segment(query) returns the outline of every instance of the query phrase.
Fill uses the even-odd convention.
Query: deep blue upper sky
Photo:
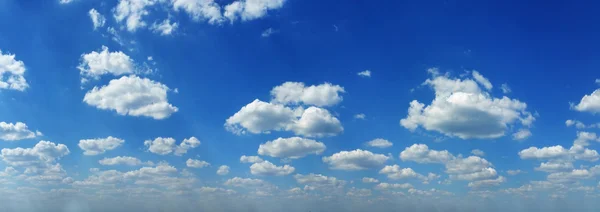
[[[254,201],[258,198],[268,198],[269,204],[254,207],[258,210],[280,210],[273,206],[294,198],[309,201],[328,201],[319,209],[349,210],[346,206],[354,204],[365,206],[378,201],[440,196],[438,210],[481,210],[476,200],[469,208],[452,206],[452,198],[473,195],[499,204],[507,198],[562,199],[560,207],[573,207],[573,201],[598,197],[597,138],[600,108],[599,73],[600,27],[597,16],[600,7],[594,1],[478,1],[448,0],[392,1],[241,0],[242,4],[282,4],[268,8],[256,18],[230,21],[224,14],[231,0],[215,0],[223,22],[211,24],[205,17],[194,20],[184,8],[176,9],[177,0],[74,0],[65,4],[55,0],[2,0],[0,4],[0,56],[23,62],[28,88],[21,90],[0,87],[0,121],[6,124],[0,131],[0,193],[16,195],[21,187],[85,194],[70,210],[101,210],[102,200],[94,199],[103,192],[112,192],[111,187],[134,189],[157,188],[160,195],[171,198],[184,193],[195,200],[199,188],[232,189],[236,194],[225,193],[231,199]],[[120,114],[112,107],[130,97],[124,95],[114,99],[100,93],[96,104],[83,99],[87,94],[123,77],[133,80],[134,76],[167,86],[167,101],[178,110],[160,118],[143,115]],[[134,66],[127,74],[102,74],[83,84],[79,66],[85,63],[84,55],[102,51],[102,46],[128,56]],[[324,144],[326,149],[293,159],[256,152],[260,145],[278,138],[296,137]],[[343,86],[343,92],[307,93],[296,102],[277,102],[271,94],[274,88],[288,82],[300,82],[307,86]],[[140,20],[147,23],[134,31],[128,30],[126,21],[118,21],[116,6],[121,2],[152,2]],[[194,137],[202,142],[182,155],[160,154],[146,143],[160,137],[174,139],[177,146],[186,138]],[[426,144],[430,150],[447,150],[453,157],[438,163],[400,157],[412,144]],[[10,157],[15,148],[33,148],[41,140],[67,145],[69,154],[32,152]],[[268,106],[263,113],[249,115],[229,123],[247,131],[238,135],[227,128],[230,119],[256,99]],[[281,128],[263,127],[277,122],[272,107],[305,111]],[[477,91],[455,87],[443,95],[432,82],[436,79],[477,86]],[[141,160],[144,164],[111,166],[100,164],[99,159],[129,156]],[[166,19],[179,24],[168,36],[152,31],[152,25]],[[345,181],[343,187],[331,182],[304,182],[298,178],[312,173]],[[408,111],[413,99],[441,113],[423,112],[411,117]],[[307,125],[298,124],[312,105],[325,112]],[[266,163],[240,163],[241,155],[259,156],[277,166],[258,169]],[[101,154],[86,154],[81,140],[97,138],[95,148],[105,149]],[[8,79],[11,60],[0,58],[0,83]],[[328,101],[340,96],[339,102],[323,105],[302,98],[319,94]],[[95,29],[88,12],[93,8],[107,20]],[[510,108],[495,101],[504,97],[525,104],[526,108]],[[366,143],[377,138],[388,140],[393,146],[386,148],[371,147]],[[235,177],[264,181],[260,186],[231,183]],[[381,189],[380,183],[410,183],[413,188]],[[140,174],[143,169],[176,168],[174,173]],[[138,107],[162,100],[141,98],[124,107]],[[122,180],[112,181],[97,177],[117,169]],[[195,169],[185,162],[189,159],[209,162],[210,166]],[[106,148],[108,136],[124,140],[118,147]],[[200,8],[212,0],[178,0]],[[262,120],[251,125],[263,129],[253,133],[242,121]],[[471,160],[482,159],[471,163],[466,161],[475,149],[485,152]],[[479,73],[494,86],[489,90],[474,74]],[[117,96],[137,88],[129,84],[113,94]],[[471,101],[455,100],[462,95],[483,98]],[[216,174],[221,165],[230,167],[227,175]],[[415,130],[400,122],[404,119],[414,120]],[[191,210],[180,206],[163,206],[164,210]],[[512,135],[520,131],[531,133],[518,140]],[[12,206],[11,210],[42,210],[37,205],[26,209]],[[579,204],[581,212],[593,207],[593,203]],[[60,173],[51,172],[49,166],[61,164]],[[35,176],[51,176],[53,180],[31,180]],[[379,183],[364,183],[363,177],[376,178]],[[26,124],[26,130],[13,128],[18,121]],[[501,135],[492,135],[493,126],[499,126]],[[15,173],[2,175],[7,167],[15,168]],[[394,210],[395,206],[380,206],[376,210]],[[577,137],[586,140],[585,144],[573,145]],[[389,175],[382,169],[400,166]],[[529,116],[536,120],[528,125],[522,121]],[[549,150],[541,148],[557,145],[565,148]],[[177,186],[160,186],[188,179]],[[323,117],[339,120],[338,124],[327,122]],[[357,74],[366,70],[370,71],[369,78]],[[315,135],[315,130],[330,133],[326,136]],[[91,181],[104,185],[98,186],[82,185]],[[514,211],[528,209],[515,203]],[[454,196],[446,196],[437,190],[452,192]],[[127,207],[139,208],[134,199]],[[528,192],[510,190],[529,187]],[[358,190],[369,195],[353,196]],[[334,131],[335,126],[343,126],[343,131]],[[58,204],[56,211],[68,210]],[[319,205],[302,208],[318,210]],[[503,83],[511,92],[502,92]],[[308,150],[288,148],[289,152]],[[110,32],[115,30],[121,43]],[[452,164],[462,167],[453,172]],[[409,175],[408,167],[418,175]],[[266,192],[276,196],[261,197]],[[438,75],[427,71],[438,69]],[[269,29],[273,33],[261,37]],[[0,202],[9,200],[0,195]],[[44,135],[34,135],[37,129]]]

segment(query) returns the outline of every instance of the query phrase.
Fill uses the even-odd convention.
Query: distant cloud
[[[369,70],[364,70],[366,71],[358,72],[357,75],[361,77],[370,78],[371,76],[371,71]]]
[[[148,140],[144,141],[144,146],[146,146],[150,152],[161,155],[166,155],[172,153],[177,156],[181,156],[187,153],[188,150],[194,148],[198,147],[201,143],[197,138],[193,137],[188,138],[183,140],[179,145],[175,145],[175,139],[171,138],[165,138],[159,137],[153,140]]]
[[[484,156],[485,154],[482,150],[476,149],[475,149],[471,151],[472,154],[478,156]]]
[[[387,148],[393,146],[393,143],[385,139],[379,138],[372,140],[366,143],[368,145],[366,146],[381,148]]]
[[[97,155],[102,154],[109,150],[112,150],[120,146],[124,143],[124,140],[122,139],[109,136],[110,137],[102,138],[88,139],[80,140],[78,145],[83,151],[84,149],[84,155]]]
[[[93,25],[93,29],[95,30],[100,27],[102,27],[105,25],[106,19],[105,17],[96,10],[93,7],[88,13],[92,21]]]
[[[366,119],[366,115],[362,113],[354,115],[355,120],[356,119],[360,119],[362,120]]]
[[[512,92],[511,88],[508,86],[509,85],[505,83],[501,85],[501,89],[504,94],[507,94]]]
[[[516,169],[518,170],[508,170],[506,171],[508,175],[514,176],[525,172],[521,171],[523,170]]]
[[[25,65],[23,61],[16,60],[16,55],[8,53],[4,54],[0,48],[0,89],[4,89],[20,91],[25,91],[29,86],[24,76],[26,71]]]
[[[269,37],[273,34],[278,32],[279,31],[272,29],[274,28],[269,28],[265,30],[261,33],[262,38],[263,37]]]
[[[305,156],[310,154],[314,154],[318,155],[325,151],[326,147],[323,143],[314,140],[297,137],[292,137],[290,138],[279,138],[265,143],[260,145],[258,150],[258,154],[263,155],[274,157],[296,159],[301,158]]]
[[[600,113],[600,89],[597,89],[590,94],[588,95],[584,95],[578,104],[574,105],[576,104],[571,103],[571,109],[582,112],[588,112],[594,114]]]
[[[30,130],[26,124],[21,122],[12,123],[0,122],[0,140],[11,141],[15,141],[19,140],[30,139],[40,136],[42,136],[42,133],[38,131],[34,132]]]
[[[219,175],[227,175],[229,173],[230,169],[230,167],[226,165],[223,165],[219,167],[216,173]]]
[[[294,172],[295,168],[291,166],[287,165],[281,166],[277,166],[272,163],[268,161],[264,161],[262,162],[254,163],[250,168],[251,174],[255,175],[264,176],[281,176],[288,175]]]
[[[524,140],[531,136],[532,135],[531,132],[527,129],[521,129],[512,135],[514,140],[520,140],[518,141]]]
[[[177,22],[173,23],[171,23],[169,19],[165,19],[163,22],[159,23],[155,22],[150,28],[153,32],[158,33],[163,36],[165,36],[173,34],[177,29],[179,25]]]
[[[186,165],[187,167],[196,168],[201,168],[205,167],[210,166],[210,162],[209,164],[208,162],[194,159],[189,159],[186,161]]]
[[[323,157],[323,162],[329,164],[331,169],[343,170],[352,171],[369,169],[381,167],[390,158],[382,154],[375,154],[371,152],[364,150],[359,149],[351,151],[343,151],[336,153],[331,156],[327,157]]]

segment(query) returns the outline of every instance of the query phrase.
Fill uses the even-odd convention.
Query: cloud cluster
[[[30,130],[26,124],[21,122],[12,123],[0,122],[0,140],[10,141],[14,141],[26,139],[31,139],[42,135],[42,133],[38,131],[34,132]]]
[[[301,158],[309,154],[313,154],[318,155],[322,153],[326,148],[324,144],[311,139],[306,139],[298,137],[292,137],[290,138],[279,138],[272,141],[269,141],[259,146],[258,153],[260,155],[264,155],[273,157],[284,158],[296,159]]]
[[[274,164],[268,161],[261,161],[263,162],[258,162],[253,164],[250,168],[251,174],[255,175],[264,176],[281,176],[288,175],[294,172],[295,168],[289,165],[279,166],[274,165]]]
[[[375,154],[369,151],[359,149],[351,151],[343,151],[339,152],[327,157],[323,157],[323,162],[328,163],[331,169],[354,171],[352,170],[362,170],[376,168],[380,167],[390,158],[382,154]]]
[[[88,139],[80,140],[78,146],[83,150],[85,155],[97,155],[102,154],[108,150],[112,150],[120,146],[124,143],[124,140],[122,139],[110,136],[106,138],[102,138]]]
[[[15,59],[15,54],[4,54],[0,49],[0,89],[4,89],[22,91],[29,87],[29,85],[24,77],[26,70],[24,62]]]
[[[476,71],[471,71],[473,79],[468,78],[464,79],[450,78],[446,75],[440,75],[436,69],[431,69],[432,78],[427,80],[422,84],[432,87],[435,93],[435,98],[428,106],[416,100],[411,101],[408,111],[408,116],[400,121],[401,126],[413,131],[420,127],[430,131],[435,131],[451,137],[457,137],[463,139],[492,139],[504,136],[509,128],[516,125],[520,125],[526,128],[530,126],[535,119],[531,113],[527,111],[527,104],[518,100],[505,97],[499,98],[493,97],[489,91],[493,88],[491,82]],[[515,134],[515,139],[524,139],[531,134],[523,133]]]
[[[175,144],[176,142],[174,138],[165,138],[159,137],[152,140],[148,140],[144,141],[144,145],[147,147],[150,152],[160,155],[166,155],[172,153],[177,156],[181,156],[187,153],[188,150],[194,148],[198,147],[201,143],[196,137],[192,137],[185,139],[178,145]]]

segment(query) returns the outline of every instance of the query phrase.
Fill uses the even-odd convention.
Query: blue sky
[[[600,36],[594,5],[551,1],[540,2],[432,0],[416,1],[210,0],[0,0],[0,199],[9,211],[242,211],[368,211],[529,211],[591,211],[597,204],[600,171],[598,149],[600,123],[600,79],[596,37]]]

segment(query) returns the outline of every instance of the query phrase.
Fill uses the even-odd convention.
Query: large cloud
[[[85,94],[83,101],[89,105],[94,106],[99,109],[108,110],[115,110],[119,115],[140,116],[144,116],[151,117],[155,119],[163,119],[178,111],[178,108],[169,103],[167,97],[168,87],[160,83],[148,79],[135,76],[124,76],[118,79],[111,80],[108,85],[101,87],[95,87]]]
[[[26,70],[25,66],[23,61],[16,60],[14,54],[4,54],[0,49],[0,89],[7,89],[12,90],[23,91],[30,86],[25,79],[24,75]]]
[[[302,103],[308,105],[313,105],[321,107],[324,106],[332,106],[337,104],[344,99],[339,95],[345,92],[344,88],[338,85],[334,85],[327,83],[319,85],[305,86],[304,83],[298,82],[286,82],[281,85],[274,87],[271,91],[272,101],[276,103],[287,104],[298,104]]]
[[[504,136],[509,127],[519,123],[523,126],[530,126],[535,119],[530,112],[526,111],[527,107],[525,103],[515,99],[511,99],[505,96],[501,98],[494,97],[486,91],[481,89],[478,83],[482,84],[487,90],[492,88],[491,83],[477,72],[472,72],[475,80],[469,79],[452,79],[445,75],[438,75],[436,71],[429,71],[434,74],[432,79],[427,79],[423,84],[432,87],[435,93],[435,98],[430,105],[426,105],[416,100],[411,101],[408,111],[408,116],[399,122],[402,126],[412,131],[416,130],[419,126],[427,130],[439,132],[448,136],[466,139],[476,138],[481,139],[487,139],[498,138]]]
[[[12,141],[35,138],[36,136],[40,136],[43,134],[42,133],[38,131],[34,132],[30,130],[26,124],[21,122],[12,123],[0,122],[0,140],[11,141]]]
[[[572,104],[571,108],[578,111],[585,112],[589,112],[593,114],[599,113],[600,111],[600,89],[596,89],[592,94],[588,95],[584,95],[581,100],[577,105]]]
[[[78,146],[83,150],[85,155],[98,155],[103,153],[107,151],[108,150],[112,150],[120,146],[124,143],[124,140],[122,139],[110,136],[106,138],[102,138],[88,139],[80,140]]]
[[[255,163],[250,167],[251,173],[251,174],[255,175],[266,176],[281,176],[288,175],[294,172],[295,168],[291,166],[287,165],[281,166],[277,166],[272,163],[268,161],[263,161],[261,162]]]
[[[120,51],[110,52],[108,47],[102,46],[100,52],[93,51],[86,54],[82,54],[81,58],[81,62],[77,68],[80,70],[80,74],[82,78],[82,82],[86,82],[90,78],[98,80],[101,76],[109,74],[115,76],[119,76],[123,75],[132,74],[135,72],[135,65],[133,60],[129,56],[124,53]],[[89,12],[92,14],[92,11]]]
[[[327,147],[322,143],[314,140],[297,137],[292,137],[290,138],[280,138],[270,141],[260,145],[258,150],[258,154],[265,155],[273,157],[288,158],[296,159],[301,158],[309,154],[321,154]]]
[[[243,107],[236,113],[227,119],[224,126],[227,130],[236,134],[244,134],[248,132],[255,134],[262,133],[268,133],[271,131],[292,131],[298,135],[303,135],[309,137],[320,137],[337,135],[343,131],[340,121],[335,117],[330,114],[328,110],[322,108],[310,107],[304,110],[300,107],[294,110],[281,104],[268,103],[257,99]]]
[[[323,162],[329,164],[331,169],[348,170],[362,170],[380,167],[390,158],[386,156],[381,154],[375,154],[371,152],[364,150],[359,149],[351,151],[343,151],[336,153],[331,156],[327,157],[323,157]]]
[[[171,138],[165,138],[159,137],[152,140],[145,140],[144,144],[150,152],[161,155],[166,155],[172,153],[177,156],[181,156],[187,153],[188,150],[194,148],[198,147],[201,143],[196,137],[192,137],[185,139],[178,145],[174,144],[176,143],[175,139]]]

